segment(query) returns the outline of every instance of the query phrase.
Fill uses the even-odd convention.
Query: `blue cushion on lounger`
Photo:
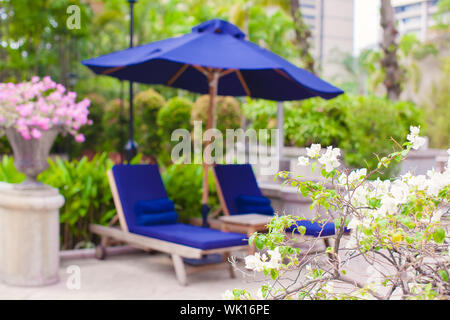
[[[157,165],[115,165],[112,169],[123,211],[128,228],[130,229],[137,224],[137,217],[134,206],[137,201],[148,200],[152,200],[168,198],[168,196],[163,184]]]
[[[137,224],[141,226],[151,226],[156,225],[173,224],[177,222],[178,216],[176,212],[174,211],[170,211],[168,212],[151,213],[139,214],[137,216]]]
[[[241,195],[239,195],[236,200],[237,207],[240,213],[244,214],[249,213],[256,213],[268,215],[273,215],[274,211],[270,203],[270,199],[263,196]]]
[[[151,225],[172,224],[177,222],[178,215],[175,211],[174,205],[172,201],[168,198],[161,198],[163,199],[145,200],[136,201],[134,205],[134,210],[137,217],[136,221],[138,225]]]
[[[236,199],[241,195],[254,196],[263,197],[262,193],[257,183],[257,181],[250,164],[240,164],[218,165],[220,164],[214,166],[214,170],[230,215],[242,214],[238,207]]]
[[[158,239],[192,247],[205,250],[210,249],[220,248],[234,246],[246,245],[248,240],[246,235],[229,232],[224,232],[217,230],[208,228],[204,228],[196,226],[177,223],[178,224],[173,224],[153,226],[135,226],[130,231],[134,233]]]
[[[301,220],[296,222],[296,226],[294,225],[287,229],[290,232],[294,231],[296,233],[300,233],[298,229],[297,230],[297,226],[302,226],[306,228],[306,230],[305,235],[314,236],[314,237],[323,236],[321,237],[327,236],[331,236],[335,234],[335,227],[334,223],[331,222],[323,224],[316,222],[312,222],[308,220]]]
[[[144,214],[148,214],[165,212],[174,211],[175,209],[173,201],[168,198],[161,198],[163,199],[145,200],[135,201],[134,208],[135,212],[137,215]]]

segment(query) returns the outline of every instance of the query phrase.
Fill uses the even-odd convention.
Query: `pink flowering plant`
[[[82,142],[86,139],[83,134],[79,132],[80,128],[84,125],[91,124],[91,120],[88,119],[90,100],[86,99],[76,102],[76,92],[67,91],[63,85],[56,83],[48,76],[41,79],[38,77],[33,77],[31,81],[16,83],[0,83],[0,129],[14,127],[21,135],[25,140],[40,139],[43,131],[45,131],[56,126],[74,136],[77,142]]]
[[[286,172],[279,173],[286,183],[296,187],[301,194],[312,201],[310,209],[316,211],[315,221],[320,223],[335,222],[335,235],[327,241],[325,250],[315,250],[321,242],[319,237],[299,245],[299,237],[284,230],[302,218],[288,215],[274,217],[269,224],[267,233],[254,233],[249,240],[260,252],[245,257],[245,269],[241,270],[247,277],[252,277],[261,272],[266,279],[256,292],[240,288],[226,291],[223,297],[228,299],[448,299],[450,295],[449,274],[450,270],[448,224],[444,217],[449,213],[450,190],[450,159],[442,172],[431,169],[424,175],[415,175],[408,173],[390,180],[370,179],[373,174],[380,171],[394,161],[401,162],[412,149],[417,150],[425,143],[424,138],[419,136],[420,128],[411,126],[407,141],[402,145],[394,142],[398,150],[380,159],[377,168],[370,170],[364,168],[353,170],[341,169],[339,148],[328,147],[323,154],[320,145],[313,145],[307,149],[307,157],[299,157],[299,164],[320,171],[326,181],[312,182]],[[298,227],[300,234],[305,234],[305,227]]]

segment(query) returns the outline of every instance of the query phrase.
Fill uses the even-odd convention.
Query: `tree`
[[[304,68],[312,73],[316,73],[314,60],[310,52],[311,46],[310,42],[311,40],[312,34],[308,26],[304,21],[302,15],[300,7],[300,0],[260,0],[263,5],[270,6],[277,6],[289,14],[294,24],[295,40],[300,58]]]
[[[383,30],[383,34],[381,46],[383,53],[381,64],[385,72],[384,84],[386,88],[388,98],[397,101],[401,93],[401,88],[402,72],[399,66],[397,54],[397,48],[396,37],[398,32],[395,26],[395,13],[390,0],[381,0],[381,6],[380,23]]]

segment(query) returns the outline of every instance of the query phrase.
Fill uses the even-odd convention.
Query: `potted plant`
[[[59,209],[65,202],[58,190],[37,182],[36,176],[48,167],[47,160],[51,147],[58,133],[74,135],[76,142],[84,142],[84,136],[78,131],[81,127],[92,122],[88,118],[90,101],[86,99],[76,102],[76,92],[67,91],[65,87],[52,81],[50,77],[33,77],[31,81],[16,83],[0,83],[0,130],[5,133],[12,147],[15,167],[26,176],[26,180],[20,184],[0,183],[0,249],[0,279],[6,283],[16,285],[43,285],[58,282],[59,258]]]
[[[68,133],[74,136],[77,142],[84,142],[84,135],[78,132],[82,126],[91,123],[88,119],[90,101],[86,99],[76,103],[76,93],[67,91],[65,87],[52,81],[50,77],[44,77],[41,81],[40,77],[33,77],[31,81],[16,84],[12,83],[0,84],[0,130],[4,131],[13,149],[16,168],[27,176],[25,184],[38,184],[36,180],[37,175],[48,167],[47,158],[51,147],[58,133]]]

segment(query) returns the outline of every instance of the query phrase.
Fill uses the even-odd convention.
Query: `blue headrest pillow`
[[[239,195],[236,199],[236,205],[238,209],[241,214],[248,213],[256,213],[269,215],[273,215],[274,211],[271,205],[270,198],[269,200],[267,197],[261,196],[243,195]]]
[[[174,202],[167,198],[162,199],[148,200],[142,200],[134,202],[134,209],[136,216],[136,220],[138,225],[153,225],[172,224],[176,223],[178,217],[175,211]]]

